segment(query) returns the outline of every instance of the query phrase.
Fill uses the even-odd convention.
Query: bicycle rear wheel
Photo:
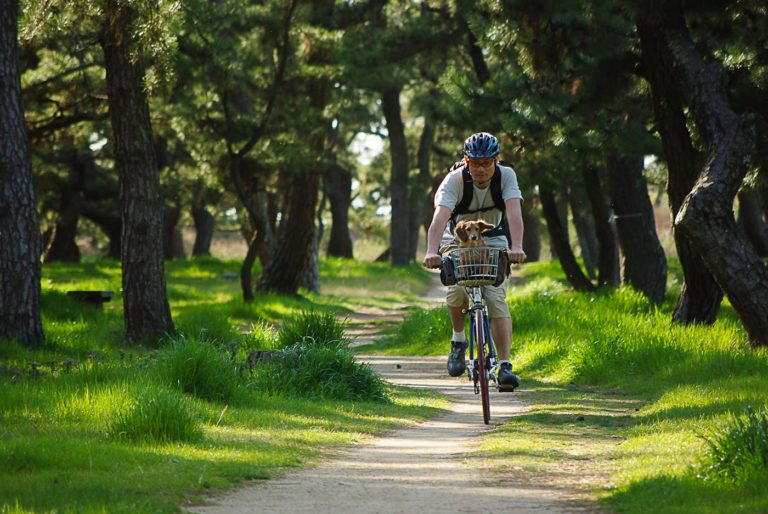
[[[477,370],[479,377],[480,392],[481,396],[483,413],[483,419],[486,426],[490,421],[490,408],[488,370],[486,364],[484,317],[483,310],[479,309],[475,311],[475,321],[474,325],[477,347],[477,361],[478,363]]]

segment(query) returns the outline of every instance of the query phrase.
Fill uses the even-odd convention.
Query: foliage
[[[311,310],[301,312],[281,325],[277,335],[277,347],[283,349],[291,348],[304,343],[305,340],[310,341],[312,346],[347,347],[350,341],[344,336],[344,324],[339,322],[333,314]]]
[[[552,403],[503,428],[493,440],[493,455],[501,454],[498,469],[509,471],[510,462],[517,466],[547,466],[551,456],[553,469],[563,463],[558,435],[560,424],[574,424],[568,431],[599,439],[598,446],[612,439],[611,448],[598,450],[588,441],[576,445],[594,458],[585,474],[601,468],[612,487],[600,494],[611,510],[638,513],[653,511],[662,496],[668,511],[691,513],[708,512],[763,512],[768,506],[764,485],[767,474],[764,467],[746,465],[735,483],[723,475],[702,481],[703,470],[714,463],[706,455],[711,451],[702,434],[718,445],[718,457],[724,463],[760,461],[748,448],[761,448],[763,411],[735,422],[733,414],[750,405],[763,405],[768,391],[768,351],[750,349],[731,306],[724,304],[718,321],[712,326],[671,326],[668,315],[675,306],[677,291],[670,292],[662,306],[652,307],[640,294],[628,288],[581,295],[568,289],[557,263],[535,263],[522,267],[523,278],[507,292],[513,321],[512,364],[536,403],[546,396]],[[374,347],[379,351],[420,355],[445,354],[450,333],[445,309],[414,311],[405,322],[397,334]],[[669,280],[679,282],[681,271],[675,262]],[[561,449],[578,462],[574,445]],[[575,412],[588,413],[580,423]],[[566,393],[553,394],[555,389],[568,389]],[[602,404],[600,415],[591,411]],[[516,433],[527,434],[522,442]]]
[[[190,442],[199,441],[202,437],[202,429],[189,403],[179,392],[154,384],[148,384],[140,389],[130,401],[128,406],[125,410],[118,412],[114,421],[109,430],[110,436],[114,439],[119,440],[124,439],[149,442],[164,442],[177,441]]]
[[[231,487],[245,479],[265,478],[314,461],[331,449],[436,413],[444,403],[433,393],[395,388],[385,390],[389,402],[318,400],[313,389],[292,396],[267,394],[259,387],[240,387],[226,406],[214,393],[211,401],[183,392],[161,368],[189,359],[199,372],[189,382],[215,389],[211,376],[217,369],[231,377],[234,367],[228,352],[236,350],[236,364],[241,367],[251,349],[275,349],[276,322],[304,311],[338,312],[371,302],[402,301],[401,295],[415,297],[425,286],[424,275],[403,269],[388,274],[386,265],[350,261],[322,264],[324,289],[330,292],[346,291],[352,279],[356,295],[349,297],[311,295],[310,299],[261,294],[248,306],[239,300],[238,282],[225,277],[238,267],[238,262],[208,258],[166,263],[170,304],[177,318],[200,320],[186,335],[164,341],[167,346],[156,349],[123,346],[119,294],[101,309],[79,304],[65,294],[70,289],[104,289],[120,291],[119,264],[111,260],[81,264],[46,264],[43,268],[43,314],[49,345],[34,350],[9,341],[0,342],[0,486],[0,511],[37,512],[64,511],[91,512],[172,512],[196,494]],[[357,387],[368,378],[359,368],[339,368],[354,375],[349,387]],[[213,329],[200,336],[206,318]],[[180,363],[181,379],[191,366]],[[209,363],[197,360],[210,351]],[[392,277],[396,277],[398,288],[391,292]]]
[[[702,475],[715,480],[724,479],[736,482],[742,482],[752,477],[757,473],[765,473],[768,468],[768,409],[765,405],[757,411],[750,406],[745,407],[743,416],[730,415],[719,431],[701,437],[707,442],[707,451],[701,465]]]
[[[299,342],[290,347],[284,349],[280,355],[258,369],[253,387],[268,393],[303,398],[314,398],[326,400],[367,401],[388,402],[387,389],[384,383],[367,364],[358,362],[344,341],[323,341],[305,337]]]
[[[181,392],[193,395],[203,399],[225,403],[231,401],[235,394],[238,384],[238,376],[233,360],[211,341],[202,338],[198,340],[188,339],[182,335],[170,339],[168,346],[162,350],[158,356],[156,365],[162,381],[170,387],[177,389]]]

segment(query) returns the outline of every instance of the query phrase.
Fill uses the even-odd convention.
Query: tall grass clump
[[[278,331],[276,348],[284,349],[289,348],[308,339],[312,339],[315,345],[327,345],[335,347],[340,343],[347,347],[350,342],[344,335],[344,323],[340,322],[332,313],[313,311],[303,311],[283,324]]]
[[[277,336],[277,347],[282,349],[277,358],[263,365],[256,375],[255,385],[268,393],[293,397],[359,401],[387,401],[385,384],[367,364],[357,362],[349,347],[349,340],[344,333],[344,325],[331,314],[307,311],[300,314],[281,328]]]
[[[199,441],[202,437],[202,432],[199,424],[187,399],[177,392],[155,384],[147,384],[130,401],[128,407],[116,414],[114,420],[109,429],[110,437],[117,440],[124,439],[145,442],[169,442],[173,441],[190,442]]]
[[[257,385],[266,392],[291,397],[354,401],[387,401],[385,384],[367,364],[356,361],[351,351],[344,345],[319,345],[307,337],[305,340],[284,351],[281,357],[274,360],[260,369],[257,375]]]
[[[721,432],[710,436],[701,436],[707,444],[707,450],[701,466],[703,476],[715,480],[724,479],[734,482],[741,482],[749,480],[758,473],[768,471],[768,407],[764,405],[759,411],[755,411],[751,406],[747,406],[742,416],[730,415]]]
[[[237,389],[239,380],[235,364],[229,356],[212,342],[204,339],[196,340],[190,340],[181,335],[171,339],[169,345],[158,355],[157,364],[157,369],[162,381],[168,385],[177,388],[181,391],[210,401],[228,402],[233,398]]]

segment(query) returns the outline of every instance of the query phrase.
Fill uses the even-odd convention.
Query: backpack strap
[[[472,178],[469,172],[468,168],[464,162],[459,161],[450,168],[449,172],[461,169],[463,186],[463,192],[462,197],[455,207],[451,214],[450,223],[450,228],[452,232],[454,231],[460,214],[470,214],[498,209],[502,215],[500,223],[493,229],[485,234],[490,237],[505,236],[509,245],[511,239],[506,214],[506,210],[505,203],[502,197],[501,178],[501,171],[498,165],[491,180],[490,188],[494,205],[491,207],[484,207],[476,209],[469,209],[473,196],[473,192],[474,188]]]

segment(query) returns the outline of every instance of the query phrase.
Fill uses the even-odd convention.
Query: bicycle
[[[490,423],[490,406],[489,383],[493,382],[498,390],[509,390],[498,383],[496,376],[498,366],[495,346],[491,335],[488,311],[482,295],[482,286],[499,285],[504,281],[508,265],[507,254],[503,248],[487,247],[452,248],[443,259],[441,266],[441,280],[444,285],[457,285],[465,287],[471,302],[466,311],[470,318],[469,357],[467,368],[469,379],[473,382],[475,394],[480,394],[485,425]]]

